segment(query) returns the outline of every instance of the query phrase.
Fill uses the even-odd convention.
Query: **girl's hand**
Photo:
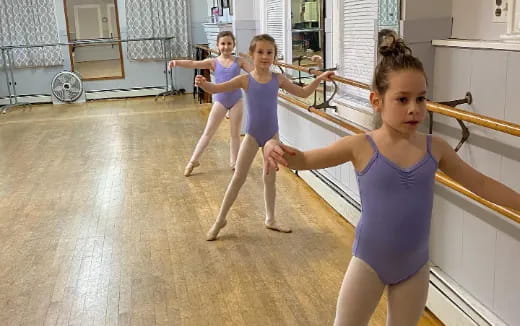
[[[205,77],[201,75],[197,75],[195,78],[194,85],[198,87],[204,87],[204,85],[207,81]]]
[[[173,69],[176,65],[176,61],[174,60],[172,60],[168,62],[168,70],[169,70]]]
[[[320,68],[323,62],[323,58],[321,56],[317,55],[312,55],[310,59],[316,64],[320,66]]]
[[[325,80],[329,81],[331,80],[330,77],[334,75],[335,75],[334,71],[326,71],[324,72],[317,77],[317,79],[321,80]]]
[[[280,143],[277,139],[270,139],[264,146],[263,153],[264,151],[264,168],[267,175],[272,170],[277,171],[279,170],[278,163],[288,167],[288,161],[283,157],[285,153],[289,155],[294,155],[297,153],[289,147]]]

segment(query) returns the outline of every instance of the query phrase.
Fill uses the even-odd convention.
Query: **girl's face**
[[[370,96],[371,102],[375,110],[380,113],[384,125],[404,134],[409,134],[413,133],[425,118],[426,108],[426,94],[427,84],[423,72],[416,70],[402,70],[395,72],[391,72],[388,76],[389,87],[382,98],[377,92],[372,92]]]
[[[232,37],[228,36],[224,36],[219,38],[217,46],[221,54],[227,55],[231,55],[235,46],[234,42]]]
[[[275,46],[272,42],[268,41],[256,41],[255,48],[252,56],[255,67],[260,68],[268,68],[274,63],[275,55]]]

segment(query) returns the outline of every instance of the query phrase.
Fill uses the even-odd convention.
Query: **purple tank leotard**
[[[235,58],[234,62],[227,68],[221,65],[218,59],[215,59],[215,65],[214,78],[216,84],[226,82],[239,75],[241,69],[238,63],[238,59]],[[232,108],[242,97],[242,91],[239,89],[227,92],[213,94],[213,100],[220,103],[228,110]]]
[[[267,83],[259,83],[249,74],[248,88],[246,91],[247,110],[246,133],[254,137],[256,140],[259,146],[263,147],[265,143],[275,135],[278,131],[277,108],[277,103],[279,84],[277,74],[273,73],[271,80]]]
[[[353,250],[353,255],[363,260],[373,268],[385,284],[395,284],[405,280],[418,272],[429,260],[429,238],[434,186],[434,178],[438,163],[431,153],[431,136],[427,135],[427,152],[421,160],[409,168],[401,168],[381,154],[371,136],[367,134],[367,138],[374,151],[372,158],[364,169],[357,173],[362,209],[360,221],[356,229],[356,235]]]

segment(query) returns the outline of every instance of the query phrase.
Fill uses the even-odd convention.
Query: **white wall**
[[[237,51],[247,53],[251,39],[258,33],[257,27],[258,15],[256,8],[256,2],[250,1],[233,0],[233,32],[236,38],[237,43],[236,45]]]
[[[506,23],[493,23],[492,20],[494,8],[493,7],[494,0],[453,0],[453,4],[452,11],[454,20],[452,38],[469,39],[498,40],[501,34],[506,33]]]
[[[191,9],[192,39],[194,44],[203,44],[207,43],[207,39],[204,32],[203,26],[202,24],[207,22],[210,15],[210,8],[214,5],[212,0],[203,1],[199,0],[189,0],[191,5]]]
[[[451,34],[451,26],[452,24],[451,11],[452,0],[438,0],[434,1],[426,0],[402,0],[401,14],[402,18],[401,23],[401,35],[417,57],[422,61],[427,75],[431,81],[433,78],[434,56],[434,49],[431,44],[432,39],[442,39],[449,38]],[[430,81],[429,85],[429,92],[428,96],[431,96],[432,83]]]
[[[520,284],[518,277],[520,270],[518,255],[520,251],[520,224],[510,223],[502,216],[480,206],[472,201],[438,186],[436,192],[432,229],[431,249],[432,261],[492,311],[510,325],[520,325],[520,311],[514,303],[520,301]],[[492,50],[437,47],[435,53],[434,100],[449,100],[463,97],[466,91],[472,91],[474,101],[472,105],[461,106],[462,109],[520,124],[520,112],[518,108],[520,97],[518,90],[520,79],[514,71],[520,71],[520,52]],[[467,123],[472,135],[458,153],[468,163],[480,171],[502,182],[520,192],[520,138]],[[454,146],[458,143],[460,136],[460,128],[454,119],[435,115],[434,133],[442,136]]]
[[[128,60],[125,50],[127,46],[123,45],[123,58],[125,66],[125,79],[92,81],[85,81],[84,86],[87,91],[92,90],[114,89],[140,87],[159,87],[164,86],[165,82],[164,68],[164,62],[160,61],[147,61],[145,62]],[[53,77],[57,72],[65,70],[70,70],[70,62],[68,49],[64,45],[63,50],[64,65],[45,68],[23,69],[15,69],[15,79],[17,83],[17,93],[22,95],[33,94],[50,94],[50,90],[49,86]],[[199,0],[189,0],[191,5],[192,34],[196,43],[200,41],[199,24],[196,22],[203,22],[208,15],[209,11],[205,0],[201,6]],[[55,9],[58,27],[59,42],[67,42],[67,31],[66,27],[63,0],[55,0]],[[175,72],[175,83],[177,88],[184,88],[188,92],[192,92],[193,70],[187,69],[177,69]],[[120,23],[121,37],[127,39],[126,14],[125,0],[117,0]],[[0,71],[0,97],[7,96],[7,88],[5,85],[5,75]]]
[[[452,6],[452,0],[437,0],[433,1],[429,0],[401,0],[401,19],[408,20],[439,18],[451,16]]]

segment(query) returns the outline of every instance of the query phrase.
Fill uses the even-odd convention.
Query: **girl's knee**
[[[241,186],[244,184],[247,177],[247,172],[241,171],[240,172],[237,168],[234,173],[231,182],[236,185]]]

